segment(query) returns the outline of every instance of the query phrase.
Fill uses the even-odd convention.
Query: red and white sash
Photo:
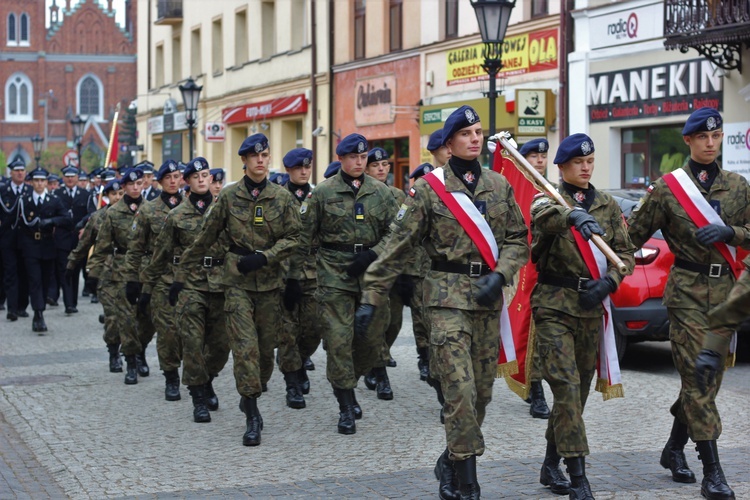
[[[445,188],[444,172],[443,168],[437,168],[423,177],[455,217],[475,245],[486,264],[494,271],[497,265],[499,254],[499,250],[493,233],[488,223],[469,197],[461,191],[449,192]],[[500,319],[500,328],[501,348],[504,352],[510,365],[515,362],[515,369],[517,373],[517,364],[507,305],[504,301]]]
[[[598,376],[595,389],[603,394],[604,400],[619,397],[624,397],[624,391],[622,383],[612,319],[610,295],[607,295],[602,302],[604,309],[604,314],[600,331],[600,338],[597,365]],[[607,260],[603,253],[590,240],[586,242],[578,231],[571,229],[577,245],[587,268],[594,279],[599,279],[606,274]]]

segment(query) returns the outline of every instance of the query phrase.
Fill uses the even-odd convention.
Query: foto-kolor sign
[[[663,37],[664,8],[662,2],[637,8],[625,10],[599,16],[591,16],[591,21],[589,25],[590,33],[590,44],[592,49],[621,45],[659,38]]]
[[[371,78],[358,79],[354,95],[354,110],[355,122],[358,126],[391,123],[395,120],[395,115],[392,111],[392,106],[396,104],[396,75],[390,74]]]
[[[724,123],[723,127],[724,137],[722,147],[721,163],[724,170],[735,172],[743,176],[750,181],[750,120],[749,122],[733,123]]]

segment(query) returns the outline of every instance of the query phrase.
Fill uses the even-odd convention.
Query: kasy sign
[[[589,27],[591,48],[594,49],[631,43],[660,38],[663,36],[664,5],[659,3],[599,16],[591,16]]]

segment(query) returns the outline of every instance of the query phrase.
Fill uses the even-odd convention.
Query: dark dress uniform
[[[25,262],[19,247],[19,238],[18,215],[21,198],[31,194],[32,188],[25,184],[17,186],[10,181],[0,189],[0,253],[3,270],[3,281],[2,285],[6,295],[7,305],[7,318],[13,322],[24,313],[29,301],[28,281],[25,269]],[[19,169],[24,165],[21,161]],[[13,164],[8,168],[14,168]]]

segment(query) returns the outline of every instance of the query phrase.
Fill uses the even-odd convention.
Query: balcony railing
[[[160,25],[167,24],[172,25],[181,23],[183,16],[183,0],[158,0],[157,7],[157,19],[154,24]]]
[[[665,11],[664,24],[665,46],[670,49],[678,49],[683,53],[693,48],[722,68],[728,70],[736,69],[741,70],[741,61],[740,54],[742,45],[750,46],[750,0],[665,0]]]

